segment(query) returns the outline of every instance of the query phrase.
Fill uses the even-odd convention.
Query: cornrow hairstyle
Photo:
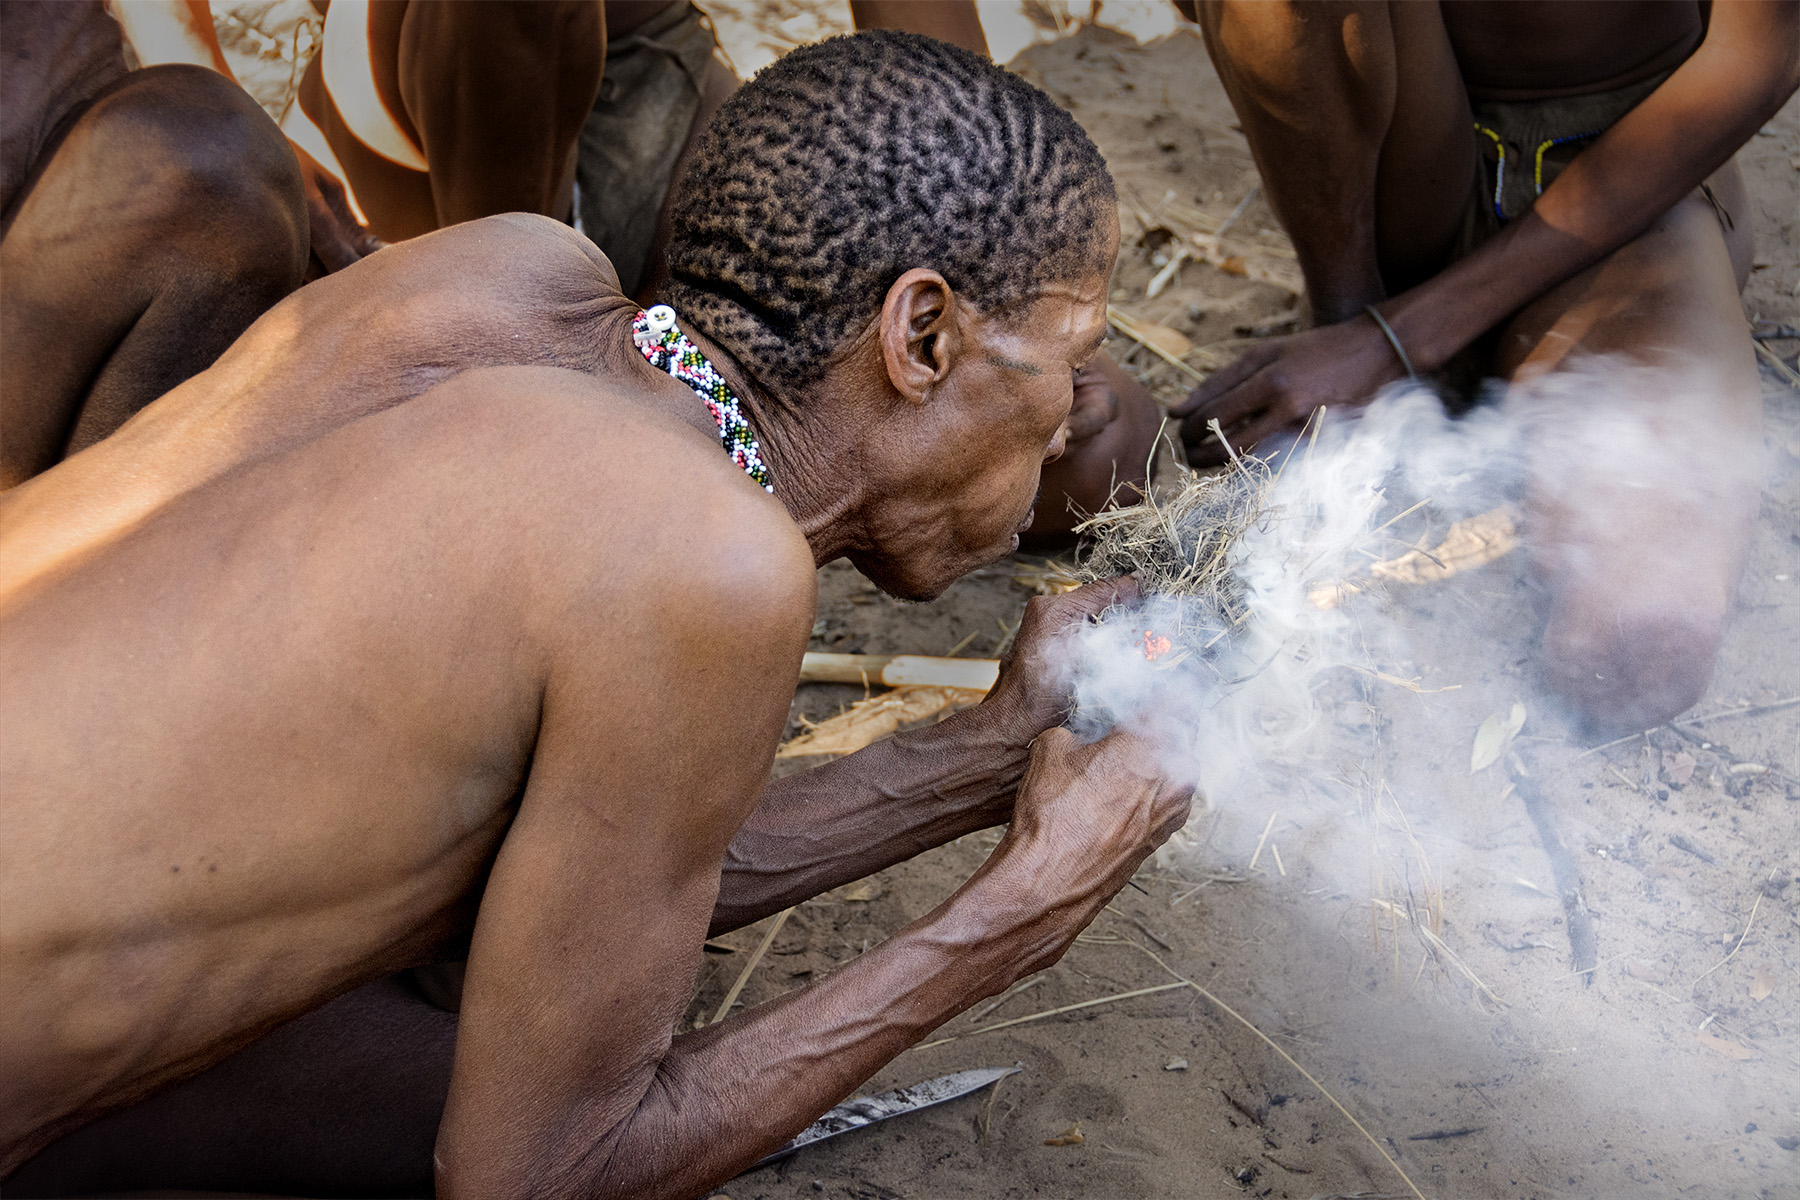
[[[914,266],[936,269],[962,298],[983,312],[1004,314],[1031,302],[1046,283],[1112,271],[1104,235],[1116,200],[1113,181],[1097,148],[1074,120],[1039,89],[977,54],[921,35],[875,29],[795,49],[758,74],[723,105],[702,136],[674,212],[666,298],[694,325],[734,353],[766,385],[779,392],[802,393],[848,336],[874,318],[895,278]]]

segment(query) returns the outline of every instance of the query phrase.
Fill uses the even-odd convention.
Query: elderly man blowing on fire
[[[1189,789],[1164,780],[1129,733],[1081,746],[1059,728],[1065,702],[1044,659],[1056,629],[1115,602],[1128,585],[1099,585],[1035,607],[994,692],[969,713],[765,787],[814,613],[816,565],[845,556],[892,594],[923,598],[1011,550],[1030,517],[1041,466],[1063,447],[1075,373],[1099,347],[1117,232],[1113,187],[1094,145],[1044,94],[973,54],[912,35],[874,32],[795,51],[736,94],[704,139],[675,226],[670,328],[637,311],[590,243],[543,217],[491,217],[395,246],[286,298],[221,357],[117,432],[0,498],[0,780],[0,1171],[10,1171],[58,1137],[202,1072],[272,1029],[388,972],[467,952],[468,972],[434,1165],[437,1195],[691,1196],[755,1162],[948,1017],[1054,960],[1185,814]],[[697,1032],[670,1035],[692,994],[702,940],[971,830],[1011,821],[996,853],[944,904],[822,982]]]

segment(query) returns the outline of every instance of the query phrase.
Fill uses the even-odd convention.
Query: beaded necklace
[[[718,427],[720,441],[734,463],[767,492],[773,493],[771,472],[761,455],[759,442],[737,399],[722,376],[694,344],[676,326],[676,313],[668,305],[657,305],[636,315],[632,324],[633,342],[651,365],[691,388],[702,399]]]

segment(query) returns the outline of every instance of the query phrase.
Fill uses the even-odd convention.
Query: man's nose
[[[1048,446],[1043,461],[1046,466],[1057,460],[1063,455],[1071,432],[1069,423],[1065,421],[1058,429]]]

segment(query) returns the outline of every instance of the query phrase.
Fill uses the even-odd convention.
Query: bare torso
[[[100,445],[0,501],[5,563],[0,583],[0,777],[6,780],[0,837],[0,1175],[51,1135],[206,1065],[323,999],[468,939],[484,880],[524,788],[559,635],[542,611],[571,550],[605,561],[600,600],[617,611],[622,644],[642,634],[666,564],[633,532],[668,514],[640,483],[652,468],[681,479],[685,521],[779,512],[708,441],[697,400],[629,354],[629,305],[588,243],[545,220],[513,216],[464,226],[378,255],[274,308],[226,357]],[[461,373],[510,363],[572,368],[563,374]],[[631,553],[614,561],[607,544],[634,537]]]
[[[1698,0],[1641,0],[1627,4],[1610,0],[1460,0],[1439,5],[1465,87],[1473,97],[1493,99],[1532,99],[1603,91],[1635,83],[1678,65],[1700,42],[1705,26]]]

